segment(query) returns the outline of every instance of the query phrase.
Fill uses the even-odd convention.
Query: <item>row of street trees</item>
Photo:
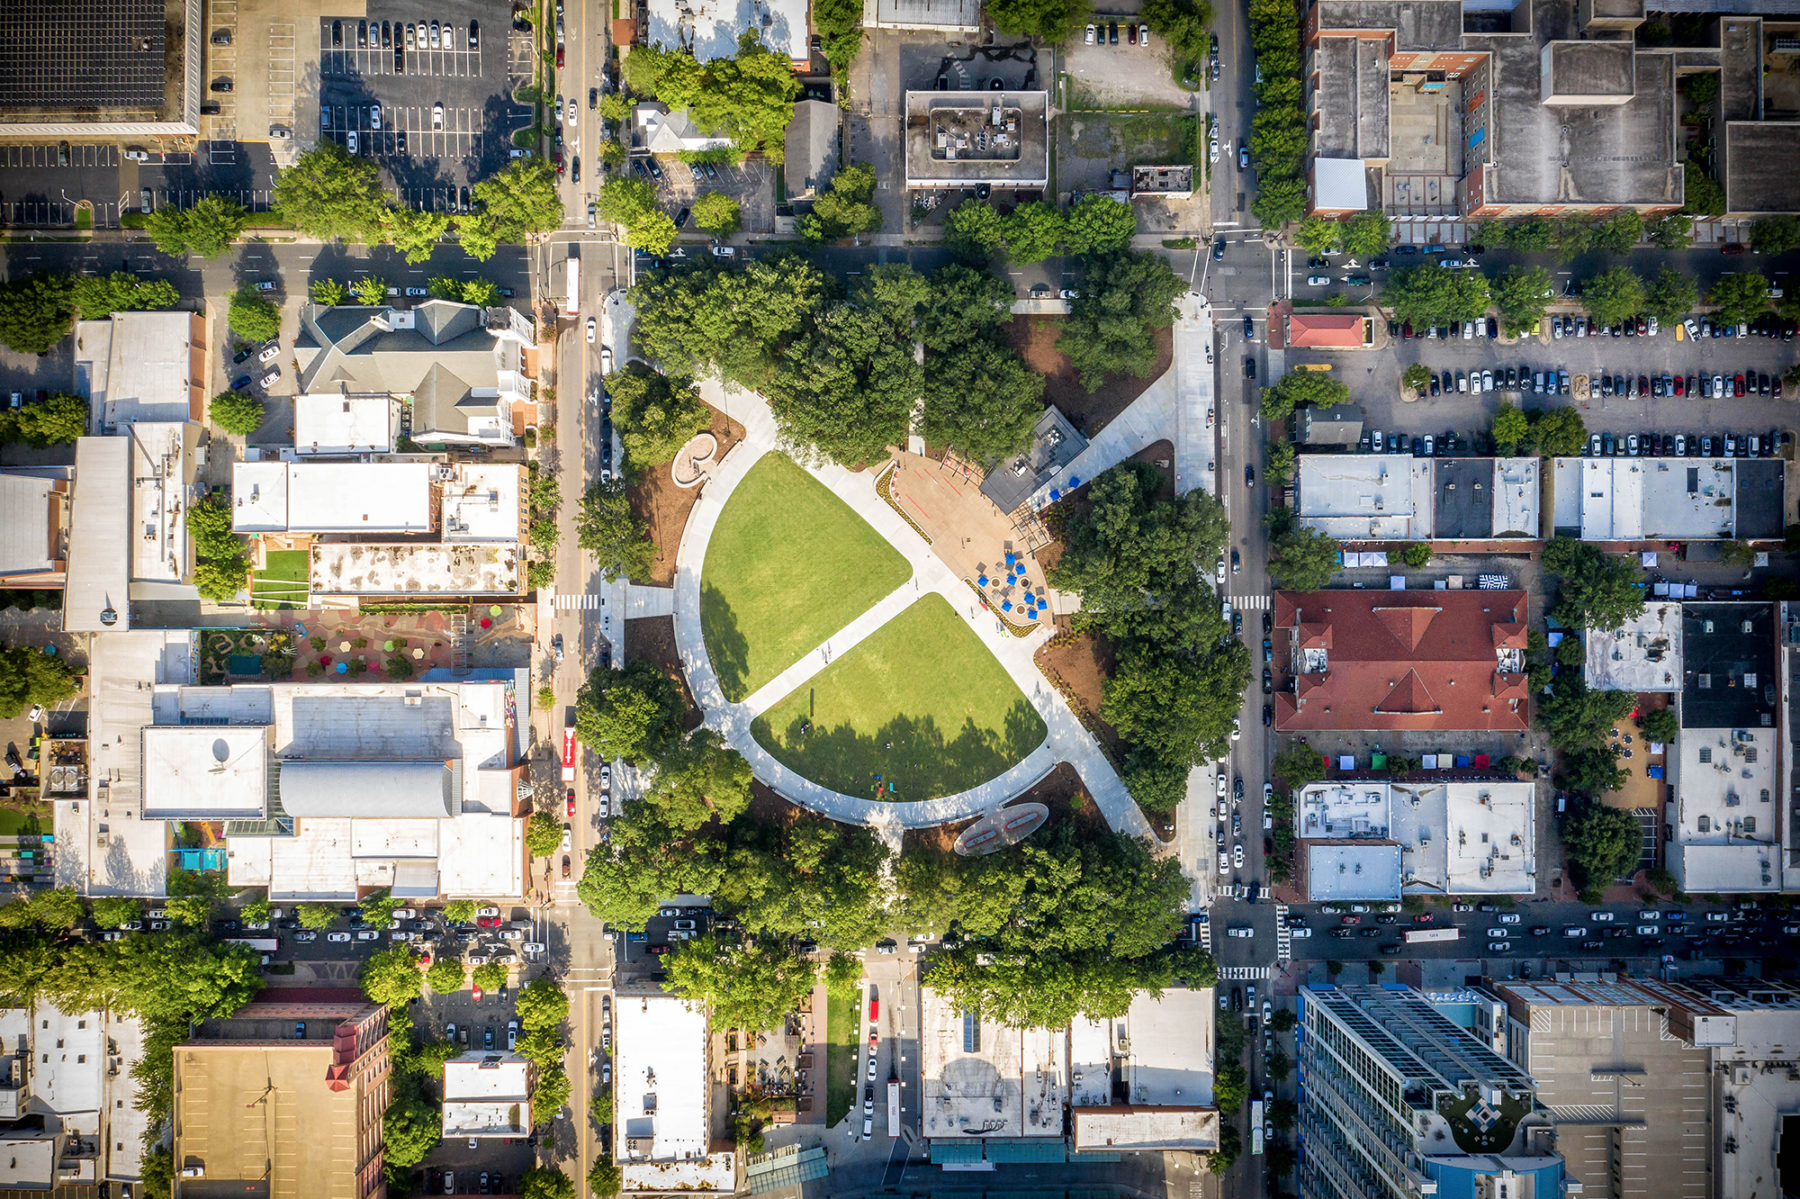
[[[1023,265],[1038,262],[1059,252],[1077,255],[1110,254],[1128,249],[1137,229],[1136,215],[1128,204],[1097,194],[1083,197],[1065,214],[1049,201],[1022,203],[1004,216],[988,201],[970,197],[947,214],[945,224],[947,245],[969,265],[985,267],[995,255],[1003,252],[1009,261]]]
[[[1382,297],[1396,319],[1420,327],[1481,319],[1493,306],[1510,337],[1533,333],[1556,295],[1553,276],[1543,267],[1510,266],[1490,280],[1479,271],[1443,268],[1433,261],[1395,271]],[[1581,301],[1591,320],[1605,328],[1643,315],[1670,326],[1697,308],[1701,298],[1695,278],[1665,263],[1648,279],[1624,265],[1607,268],[1581,283]],[[1717,319],[1732,323],[1750,322],[1766,309],[1771,294],[1768,280],[1758,273],[1722,275],[1705,296]]]
[[[69,335],[74,318],[101,319],[115,312],[168,310],[181,302],[176,288],[166,280],[147,278],[124,270],[107,275],[76,275],[39,271],[0,284],[0,343],[21,354],[42,354]]]

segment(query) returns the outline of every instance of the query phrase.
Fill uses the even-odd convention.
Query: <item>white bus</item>
[[[566,314],[571,317],[579,315],[580,299],[580,283],[579,279],[580,261],[572,252],[566,261],[567,281]]]
[[[1264,1102],[1260,1099],[1252,1100],[1250,1113],[1251,1125],[1251,1155],[1261,1155],[1264,1151],[1263,1129],[1264,1119]]]
[[[887,1125],[890,1138],[898,1138],[901,1134],[901,1083],[896,1080],[890,1080],[887,1087]]]

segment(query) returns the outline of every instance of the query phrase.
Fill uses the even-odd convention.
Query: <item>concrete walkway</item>
[[[625,589],[624,610],[625,618],[630,619],[670,616],[674,615],[674,589],[670,587],[631,584]]]
[[[790,801],[841,821],[887,830],[930,827],[979,814],[1003,804],[1035,783],[1062,761],[1072,763],[1113,829],[1135,835],[1150,836],[1149,824],[1093,738],[1035,665],[1033,652],[1049,635],[1047,628],[1019,638],[975,604],[973,593],[922,543],[909,524],[877,494],[871,473],[849,471],[829,463],[801,465],[884,537],[913,568],[909,580],[739,704],[727,701],[706,652],[700,619],[700,565],[720,514],[737,486],[763,455],[777,448],[775,424],[763,398],[706,380],[699,383],[700,396],[744,425],[747,436],[725,455],[691,512],[678,554],[674,593],[675,637],[691,692],[705,714],[705,721],[750,762],[756,777]],[[917,803],[880,802],[835,791],[796,774],[769,754],[750,733],[754,718],[828,665],[828,658],[844,652],[927,593],[941,594],[995,657],[1046,723],[1047,736],[1039,748],[1001,775],[964,792]]]
[[[1176,432],[1176,395],[1175,372],[1171,369],[1156,380],[1098,433],[1075,459],[1034,492],[1028,501],[1036,511],[1050,505],[1050,491],[1069,488],[1071,478],[1086,484],[1108,469],[1160,440],[1173,440]]]
[[[1213,422],[1216,416],[1215,369],[1212,359],[1213,327],[1211,309],[1204,297],[1190,291],[1178,300],[1179,314],[1174,327],[1172,372],[1175,389],[1175,491],[1178,496],[1197,489],[1216,494],[1214,474],[1216,438]]]

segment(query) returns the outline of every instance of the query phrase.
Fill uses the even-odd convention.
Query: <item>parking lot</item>
[[[1589,432],[1713,435],[1759,433],[1790,422],[1789,400],[1753,395],[1708,398],[1687,396],[1686,378],[1719,375],[1731,382],[1740,374],[1774,378],[1796,361],[1796,342],[1766,337],[1679,339],[1666,327],[1655,337],[1507,338],[1395,338],[1385,350],[1333,353],[1290,349],[1288,364],[1329,363],[1364,410],[1364,428],[1415,433],[1454,431],[1464,440],[1487,434],[1497,407],[1504,401],[1529,409],[1567,405],[1578,409]],[[1401,400],[1400,373],[1417,361],[1436,374],[1464,372],[1518,370],[1529,379],[1544,371],[1570,372],[1570,395],[1538,393],[1531,388],[1442,394],[1410,403]],[[1629,372],[1635,389],[1640,376],[1646,381],[1679,374],[1683,377],[1683,396],[1576,394],[1577,377],[1624,376]]]
[[[512,156],[511,134],[531,123],[530,109],[511,101],[513,42],[529,36],[514,32],[503,16],[465,1],[425,11],[422,4],[375,5],[367,18],[321,16],[315,31],[319,66],[316,123],[306,135],[332,141],[380,163],[387,181],[405,202],[432,211],[467,210],[467,186],[506,167]]]
[[[662,178],[653,178],[641,158],[633,160],[633,172],[654,183],[664,208],[674,217],[684,208],[690,208],[698,195],[711,191],[723,192],[739,202],[746,231],[772,231],[774,218],[774,177],[777,169],[760,160],[739,165],[726,163],[710,164],[714,174],[708,176],[701,166],[701,177],[696,180],[693,167],[672,156],[660,156],[656,162]],[[700,231],[689,221],[683,225],[682,233],[695,233]],[[583,176],[591,180],[594,190],[605,179]],[[583,203],[592,203],[594,196],[590,188]],[[584,171],[592,169],[591,165],[584,164]]]

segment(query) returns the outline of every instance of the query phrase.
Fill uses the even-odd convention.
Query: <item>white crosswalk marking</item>
[[[1280,964],[1292,961],[1291,934],[1287,922],[1287,905],[1278,903],[1275,905],[1277,944],[1277,959]]]
[[[1272,607],[1271,597],[1265,593],[1255,595],[1237,596],[1233,595],[1228,597],[1233,606],[1241,610],[1266,610]]]
[[[560,593],[555,596],[555,607],[560,610],[599,610],[605,606],[604,596],[589,594],[564,594]]]
[[[1262,966],[1236,967],[1220,967],[1218,971],[1218,978],[1235,981],[1252,981],[1268,979],[1272,973],[1272,967],[1266,965]]]

